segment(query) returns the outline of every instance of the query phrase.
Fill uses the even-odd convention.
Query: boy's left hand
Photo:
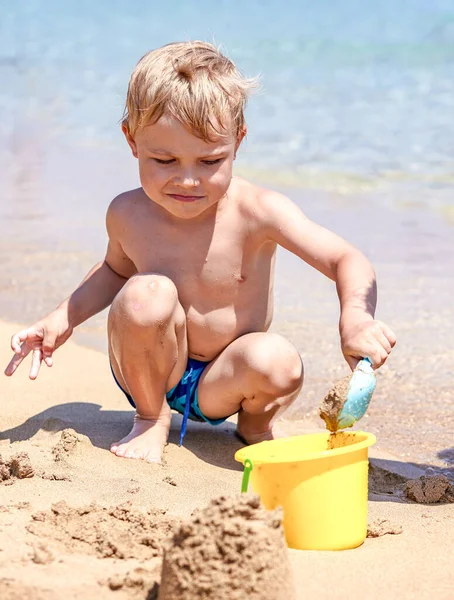
[[[353,321],[342,324],[340,329],[341,337],[341,346],[344,357],[352,370],[354,370],[358,362],[365,357],[369,358],[376,369],[384,364],[396,342],[396,337],[392,330],[385,324],[377,320],[370,319],[363,321]]]

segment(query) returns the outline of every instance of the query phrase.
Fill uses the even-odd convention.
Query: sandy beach
[[[34,477],[0,483],[0,596],[4,599],[42,600],[88,598],[150,598],[153,587],[159,582],[161,557],[153,547],[134,546],[134,511],[165,509],[165,517],[171,520],[188,517],[194,509],[205,506],[213,496],[234,494],[239,491],[242,471],[232,457],[240,445],[233,436],[234,422],[216,429],[192,423],[183,449],[176,444],[180,417],[175,415],[163,465],[153,465],[115,457],[108,451],[109,443],[127,433],[132,414],[110,377],[106,354],[78,346],[70,340],[59,352],[52,369],[44,369],[36,382],[30,382],[24,368],[14,378],[2,380],[2,404],[0,454],[5,457],[22,452],[27,452],[34,470]],[[451,598],[454,579],[451,563],[453,504],[420,505],[389,494],[372,493],[369,502],[369,522],[386,519],[394,526],[403,528],[401,534],[368,539],[359,549],[337,553],[327,552],[289,551],[299,598],[329,598],[361,595],[366,598],[381,598],[391,593],[395,598]],[[132,521],[128,529],[131,539],[122,540],[121,520],[109,526],[110,546],[117,539],[114,552],[105,550],[106,541],[96,529],[102,509],[121,507]],[[371,453],[373,464],[409,477],[418,477],[426,472],[374,447]],[[281,421],[281,427],[288,432],[316,430],[307,418],[300,421]],[[67,521],[59,521],[62,500],[70,508],[78,508],[70,529]],[[0,323],[0,337],[5,340],[17,329],[17,325]],[[10,354],[6,344],[1,344],[0,359],[5,364]],[[155,532],[158,542],[167,530],[162,524]]]

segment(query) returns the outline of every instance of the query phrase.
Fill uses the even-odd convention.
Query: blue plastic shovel
[[[338,418],[338,428],[342,429],[350,427],[356,422],[363,417],[368,408],[374,391],[376,386],[376,377],[370,360],[366,358],[359,362],[352,376],[348,390],[347,398]]]
[[[376,377],[371,362],[368,358],[364,358],[358,364],[350,379],[345,400],[337,397],[340,411],[336,415],[336,409],[330,411],[329,419],[327,418],[322,406],[320,413],[322,417],[325,421],[329,430],[335,431],[353,426],[357,421],[363,417],[369,405],[376,386]],[[330,395],[329,393],[324,402],[324,404],[329,401]]]

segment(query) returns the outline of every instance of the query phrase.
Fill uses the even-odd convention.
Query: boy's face
[[[138,159],[141,184],[148,197],[176,217],[186,219],[195,218],[219,201],[227,192],[232,176],[232,166],[236,151],[244,134],[237,140],[231,135],[220,138],[214,142],[207,142],[192,134],[180,121],[170,116],[163,116],[157,123],[138,129],[133,139],[123,126],[123,130],[134,155]]]

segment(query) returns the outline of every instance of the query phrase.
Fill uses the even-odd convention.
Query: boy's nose
[[[200,183],[200,179],[196,173],[190,172],[186,172],[188,173],[183,173],[175,179],[175,183],[180,186],[190,188],[198,186]]]

